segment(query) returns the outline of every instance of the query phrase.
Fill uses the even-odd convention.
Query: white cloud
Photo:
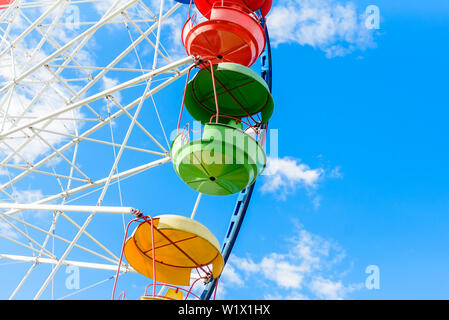
[[[19,203],[26,204],[33,203],[43,198],[43,194],[42,194],[41,190],[15,190],[12,195],[17,202]]]
[[[269,289],[268,293],[260,291],[266,299],[306,299],[310,298],[327,299],[343,299],[351,292],[359,288],[359,285],[344,285],[341,279],[334,279],[332,270],[345,258],[345,252],[339,245],[332,241],[326,240],[319,236],[311,233],[298,225],[295,236],[289,240],[291,245],[285,253],[270,253],[266,255],[258,262],[248,257],[244,258],[231,255],[227,267],[229,271],[222,278],[223,285],[227,288],[231,286],[239,288],[245,287],[245,282],[257,283],[263,282]]]
[[[264,183],[261,188],[262,192],[267,193],[278,193],[281,199],[285,199],[285,196],[295,191],[298,186],[302,186],[312,188],[316,187],[317,182],[324,172],[324,170],[320,168],[316,169],[311,169],[308,165],[301,163],[298,160],[287,157],[282,158],[268,158],[267,168],[264,174]]]
[[[278,3],[271,11],[268,17],[272,42],[274,46],[284,43],[297,43],[301,45],[308,45],[323,50],[328,57],[343,56],[356,50],[364,50],[375,45],[373,38],[373,30],[366,28],[364,15],[358,14],[357,9],[352,1],[343,3],[333,0],[287,0]]]
[[[274,282],[280,287],[285,288],[297,289],[301,289],[303,282],[305,273],[308,271],[308,266],[303,264],[298,265],[290,263],[286,257],[286,256],[273,253],[268,256],[269,257],[264,257],[260,263],[260,267],[265,278]]]
[[[320,195],[315,196],[312,200],[312,203],[315,210],[319,208],[321,204],[322,198]]]
[[[230,259],[231,264],[227,266],[235,270],[234,266],[244,272],[247,276],[253,274],[258,273],[263,274],[264,277],[274,282],[279,286],[285,288],[295,288],[300,289],[302,284],[304,270],[304,266],[295,266],[284,260],[285,256],[272,253],[262,259],[260,263],[256,263],[252,260],[248,258],[241,258],[233,255]],[[244,284],[240,278],[240,282],[233,282],[236,284]],[[236,272],[235,277],[239,276]],[[228,281],[228,278],[224,279]]]
[[[230,258],[231,262],[238,265],[240,269],[245,270],[243,271],[251,273],[253,272],[257,272],[260,270],[259,265],[255,263],[251,260],[244,258],[240,258],[234,255],[233,254]]]
[[[61,97],[53,93],[51,89],[38,100],[30,109],[26,110],[27,106],[31,104],[33,92],[33,88],[24,86],[21,88],[16,88],[12,95],[10,100],[5,106],[11,120],[5,123],[4,130],[10,129],[17,124],[17,117],[22,116],[27,117],[21,120],[21,122],[31,121],[29,119],[39,118],[66,104],[66,101]],[[5,144],[0,145],[0,152],[7,156],[14,150],[19,150],[19,148],[25,141],[29,141],[28,145],[19,151],[20,157],[18,154],[13,158],[14,162],[19,163],[25,160],[32,163],[40,156],[46,154],[51,148],[47,145],[36,136],[32,140],[25,136],[20,132],[8,136],[12,138],[7,141],[9,147]],[[75,121],[65,120],[58,120],[46,125],[45,129],[56,132],[73,134],[76,125]],[[41,133],[40,136],[47,141],[50,145],[55,146],[67,140],[64,136],[47,133]],[[76,110],[61,115],[60,117],[72,118],[81,115],[80,111]],[[33,133],[29,131],[27,133],[30,137]],[[55,85],[57,87],[61,88],[61,86]],[[36,127],[42,127],[42,124]]]
[[[45,115],[67,105],[69,98],[73,96],[71,91],[55,79],[51,71],[45,67],[41,67],[7,92],[1,98],[1,111],[7,113],[8,117],[5,122],[0,124],[0,129],[5,131],[17,125]],[[37,51],[36,46],[41,39],[41,35],[35,31],[14,46],[14,60],[8,55],[3,55],[0,59],[0,81],[6,83],[12,81],[35,64],[47,57],[55,48],[49,45],[44,45]],[[31,139],[27,137],[34,135],[31,131],[26,130],[10,135],[8,140],[0,146],[0,155],[8,156],[13,150],[17,150],[26,141],[30,142],[12,159],[16,164],[25,161],[33,163],[41,156],[50,151],[50,147],[42,142],[38,137]],[[70,120],[57,120],[45,125],[45,129],[66,134],[73,134],[76,126],[80,127],[80,124]],[[60,26],[53,29],[52,36],[59,43],[65,43],[75,35],[75,31]],[[23,30],[29,26],[28,22],[21,19],[19,15],[15,15],[15,19],[11,23],[11,30],[9,36],[14,40]],[[40,133],[44,140],[54,147],[68,139],[60,135]],[[85,63],[89,62],[87,50],[81,50],[77,56],[77,63]],[[83,114],[78,110],[60,115],[61,118],[81,118]],[[71,84],[71,89],[76,92],[80,88],[76,85]],[[44,83],[49,83],[48,88],[44,89]],[[40,123],[36,128],[44,127]],[[78,75],[75,70],[73,76]],[[28,134],[26,138],[23,133]]]
[[[341,171],[341,167],[340,166],[336,166],[335,168],[330,171],[329,176],[330,178],[334,178],[339,179],[343,178],[344,175],[343,174]]]
[[[328,279],[325,279],[321,277],[316,277],[311,283],[310,288],[319,298],[336,300],[337,299],[342,299],[343,294],[345,290],[343,284],[339,281],[332,281]]]
[[[230,284],[234,284],[238,286],[242,286],[243,285],[243,281],[232,265],[228,264],[225,267],[221,276],[226,282]]]
[[[26,204],[35,202],[43,198],[42,192],[39,190],[16,190],[10,195],[19,203]],[[14,239],[18,239],[21,235],[7,223],[0,219],[0,234],[1,234]],[[34,216],[40,218],[44,217],[42,212],[34,212]],[[19,217],[23,214],[20,212]]]
[[[94,8],[98,13],[103,14],[110,10],[112,6],[114,6],[114,10],[118,8],[128,2],[130,2],[126,0],[102,0],[104,1],[99,1],[95,3],[94,4]]]
[[[310,299],[306,296],[300,293],[295,292],[295,293],[288,295],[284,296],[277,293],[274,294],[270,293],[264,295],[264,299],[269,300],[308,300]]]
[[[0,234],[11,238],[16,239],[20,236],[19,235],[10,225],[5,222],[0,220]]]
[[[164,44],[165,48],[168,52],[170,59],[174,61],[185,57],[187,54],[182,42],[181,37],[181,32],[186,19],[184,14],[178,13],[180,14],[175,14],[164,20],[163,27],[168,29],[167,32],[168,36]]]
[[[341,300],[350,293],[356,290],[361,288],[361,285],[355,285],[345,286],[341,280],[335,281],[318,276],[312,280],[309,286],[310,291],[314,293],[319,299],[334,300]]]

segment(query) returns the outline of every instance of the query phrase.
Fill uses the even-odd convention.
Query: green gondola
[[[190,142],[184,134],[179,134],[172,143],[171,154],[175,170],[181,179],[190,187],[202,193],[210,195],[228,195],[237,193],[253,183],[257,177],[264,169],[266,165],[266,155],[263,149],[254,138],[243,132],[241,125],[232,120],[229,124],[215,123],[209,123],[205,125],[203,135],[201,139]]]
[[[266,83],[256,72],[244,66],[233,63],[222,63],[213,66],[219,111],[220,115],[228,116],[236,118],[244,118],[261,112],[261,123],[267,122],[273,113],[274,107],[273,99]],[[216,113],[216,105],[211,72],[210,68],[205,67],[187,84],[185,95],[185,105],[187,110],[192,117],[204,124],[216,121],[211,119]],[[220,118],[219,122],[227,122],[226,118]]]

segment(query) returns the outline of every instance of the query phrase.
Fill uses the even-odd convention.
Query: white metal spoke
[[[167,154],[168,152],[148,131],[148,129],[147,131],[143,125],[141,125],[136,119],[135,123],[145,134],[147,136],[162,150]],[[125,107],[124,107],[117,101],[111,96],[109,98],[113,101],[115,105],[119,107],[132,121],[133,117],[130,113],[129,113]]]
[[[9,298],[9,300],[12,300],[18,292],[30,275],[31,273],[37,265],[37,260],[36,260],[28,270],[17,287],[15,289]],[[50,238],[50,233],[54,230],[56,222],[59,216],[59,212],[58,212],[57,216],[53,215],[53,220],[50,228],[49,233],[46,237],[42,246],[44,248],[45,248]],[[42,248],[39,253],[35,258],[38,259],[41,258],[43,252]]]
[[[65,161],[78,172],[90,183],[92,180],[83,172],[74,164],[69,160],[60,152],[50,144],[39,134],[36,132],[38,131],[33,128],[31,128],[32,132],[38,137],[40,138],[40,140],[53,150],[57,155]]]
[[[202,193],[198,193],[198,194],[194,207],[192,211],[191,216],[190,218],[193,219],[195,218],[196,212],[198,208],[202,195]]]
[[[72,242],[62,237],[47,231],[32,224],[12,216],[7,217],[13,220],[24,225],[51,237],[53,237],[53,238],[69,244]],[[77,244],[74,245],[74,246],[86,252],[94,255],[100,258],[114,263],[118,261],[114,255],[114,259],[109,258],[81,245]],[[39,251],[33,248],[27,246],[27,248],[31,248],[31,250],[32,250],[39,253]],[[49,257],[53,257],[52,255],[48,255],[47,253],[43,253]],[[9,236],[7,240],[12,240]],[[21,245],[20,243],[16,242],[14,243]],[[2,214],[0,213],[0,215],[4,215]],[[2,237],[6,237],[8,236],[4,236]]]
[[[110,117],[97,125],[81,134],[82,137],[87,136],[96,131],[102,127],[115,119],[122,114],[134,107],[138,103],[140,99],[136,99],[136,100],[129,104],[123,109],[118,111]],[[177,79],[183,75],[187,73],[190,67],[188,67],[183,70],[179,74],[172,77],[153,89],[149,91],[145,97],[145,99],[149,96],[157,92]],[[4,184],[0,187],[0,191],[8,187],[12,184],[15,183],[33,171],[33,169],[30,169],[25,172],[16,176],[15,178]],[[52,153],[38,163],[33,166],[33,168],[38,168],[46,163],[55,157],[57,153]],[[72,141],[57,150],[60,152],[63,152],[68,149],[76,143],[76,141]]]
[[[80,107],[86,103],[92,102],[104,97],[112,95],[114,93],[127,88],[133,85],[143,82],[169,70],[179,66],[187,64],[193,62],[194,58],[192,57],[187,57],[179,61],[175,62],[133,79],[101,92],[75,103],[73,103],[68,106],[55,111],[45,116],[44,116],[20,126],[16,127],[5,132],[0,135],[0,139],[4,137],[15,133],[19,131],[36,125],[43,121],[50,119],[50,118],[58,116],[74,109]],[[146,93],[144,96],[146,97]]]
[[[8,236],[0,234],[0,238],[2,238],[7,240],[18,245],[28,249],[34,252],[39,253],[40,253],[40,251],[32,247],[22,243]],[[45,255],[51,258],[53,256],[46,254],[48,253],[42,253]]]
[[[10,226],[15,230],[21,234],[32,243],[39,247],[47,256],[54,258],[54,255],[46,249],[39,244],[38,242],[33,239],[27,234],[10,222],[5,218],[2,216],[0,216],[0,219]]]
[[[93,142],[111,146],[116,147],[120,147],[123,145],[115,143],[96,139],[86,137],[82,137],[75,135],[49,130],[43,129],[36,129],[41,132],[52,133],[52,134],[65,136],[70,138],[75,139]],[[167,154],[165,153],[160,152],[129,146],[124,146],[125,150],[126,149],[157,155],[164,156]],[[125,113],[130,116],[130,114],[124,109],[123,109]],[[141,125],[138,127],[142,126],[142,129],[146,131],[146,129]],[[120,104],[116,104],[121,108],[123,108]],[[138,122],[135,123],[138,125]]]
[[[75,266],[85,268],[97,269],[111,271],[117,271],[117,265],[112,265],[84,262],[65,260],[62,265],[69,266]],[[43,258],[31,257],[14,255],[4,254],[0,254],[0,258],[5,259],[18,261],[31,262],[51,264],[57,265],[59,261],[55,259]],[[136,272],[135,270],[128,266],[121,266],[121,272]]]
[[[101,206],[105,195],[107,191],[113,175],[115,171],[122,154],[125,146],[128,140],[134,126],[135,122],[139,114],[144,101],[144,97],[148,91],[150,87],[151,82],[149,82],[147,86],[135,113],[133,120],[122,143],[122,147],[121,147],[119,152],[110,171],[109,175],[104,185],[102,193],[101,193],[97,202],[97,206]],[[49,283],[53,278],[55,274],[59,269],[66,258],[78,240],[92,220],[96,212],[92,211],[80,229],[59,260],[55,267],[49,275],[33,299],[39,299],[43,292],[46,288]]]
[[[119,260],[119,258],[102,244],[89,233],[88,232],[84,230],[84,232],[83,233],[97,245],[106,252],[118,262]],[[68,217],[65,213],[61,211],[62,216],[73,225],[79,229],[81,228],[78,224]],[[121,212],[124,216],[125,212]]]
[[[87,36],[91,36],[97,29],[101,27],[104,22],[108,20],[113,18],[119,14],[124,10],[133,4],[138,0],[132,0],[118,9],[114,11],[113,10],[121,0],[117,0],[111,7],[101,20],[82,34],[69,42],[58,50],[53,53],[42,60],[31,68],[24,72],[14,80],[18,82],[22,80],[33,73],[41,67],[52,60],[54,58],[62,53],[79,41],[81,40],[80,46],[78,44],[77,51],[84,45],[88,38]],[[9,84],[0,89],[0,94],[4,92],[7,89],[15,84],[15,82],[10,82]],[[57,4],[61,3],[66,0],[59,0]],[[8,50],[12,47],[12,43],[8,48]],[[37,24],[36,23],[32,26],[35,28]],[[50,9],[48,11],[52,12]],[[2,54],[0,52],[0,57]],[[53,7],[53,9],[57,6]]]
[[[42,204],[50,202],[82,192],[101,185],[105,184],[109,177],[94,181],[90,184],[86,184],[72,189],[68,189],[63,192],[40,200],[33,203],[34,204]],[[111,181],[118,179],[122,179],[129,176],[143,172],[149,169],[166,163],[172,160],[168,157],[160,160],[155,161],[129,170],[121,172],[110,177]],[[6,212],[5,211],[5,215],[12,215],[17,213],[21,211],[20,209],[13,209]]]
[[[9,209],[32,210],[43,210],[58,211],[81,212],[85,212],[89,213],[93,212],[108,213],[116,213],[133,214],[135,211],[135,209],[130,207],[122,207],[100,206],[88,206],[66,205],[56,205],[32,204],[6,203],[0,203],[0,209]]]

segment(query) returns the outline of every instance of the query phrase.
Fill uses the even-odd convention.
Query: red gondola
[[[194,55],[205,61],[209,60],[214,64],[225,62],[232,62],[244,65],[249,67],[254,63],[264,50],[265,46],[265,34],[256,17],[235,7],[223,7],[215,6],[211,8],[210,20],[197,23],[196,14],[189,18],[185,24],[182,31],[182,40],[188,55]]]
[[[196,8],[207,18],[210,18],[210,12],[213,6],[220,6],[235,7],[243,10],[247,12],[254,12],[260,9],[263,16],[266,16],[270,10],[272,5],[272,0],[194,0]]]
[[[6,9],[8,6],[14,2],[14,0],[0,0],[0,10],[2,9]]]

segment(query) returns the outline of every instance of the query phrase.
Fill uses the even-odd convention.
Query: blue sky
[[[447,75],[449,71],[449,3],[440,0],[418,1],[346,1],[328,0],[310,1],[293,0],[280,3],[275,1],[272,13],[273,56],[273,92],[275,111],[269,126],[279,132],[279,158],[270,164],[272,175],[265,175],[258,179],[252,201],[231,258],[219,286],[219,297],[227,299],[447,299],[449,290],[449,260],[446,252],[449,245],[449,192],[447,187],[449,155]],[[197,194],[183,184],[169,165],[135,177],[121,184],[124,203],[152,214],[174,213],[189,216]],[[203,196],[196,218],[214,233],[219,241],[223,239],[236,196],[222,197]],[[171,127],[175,129],[184,81],[184,77],[168,89],[155,96],[156,104],[161,105],[160,116]],[[116,216],[87,229],[119,254],[122,237],[121,217]],[[149,280],[140,275],[125,275],[119,279],[119,290],[125,290],[129,299],[137,299]],[[311,25],[304,25],[291,14],[288,33],[274,14],[282,12],[283,6],[296,8],[299,13],[312,8]],[[0,298],[5,298],[30,265],[2,265],[4,272],[14,275],[0,284]],[[380,30],[365,30],[362,16],[367,5],[380,7]],[[51,268],[47,266],[41,266],[18,298],[30,298]],[[109,299],[112,281],[72,297],[82,299]],[[337,12],[355,15],[355,20],[343,20],[334,30],[317,28],[330,11],[332,20]],[[366,267],[376,265],[380,271],[380,290],[369,290],[365,287]],[[86,287],[114,274],[81,269],[81,288]],[[141,122],[149,127],[157,127],[151,103],[147,101]],[[67,276],[62,268],[56,278],[57,297],[72,293],[63,285]],[[141,163],[129,153],[119,165],[125,168]],[[86,167],[97,168],[104,164],[88,155],[83,161]],[[105,205],[118,205],[117,193],[111,193],[105,200]],[[98,194],[85,198],[76,204],[94,204]],[[117,141],[126,133],[117,121]],[[113,52],[113,43],[102,46],[103,52]],[[71,226],[61,225],[59,230],[72,234]],[[83,254],[75,251],[72,258],[87,259]],[[35,189],[32,181],[23,188]],[[80,224],[86,216],[75,216]],[[88,238],[79,242],[88,245]],[[97,59],[108,59],[98,54]]]
[[[260,262],[269,252],[286,254],[290,248],[287,240],[296,237],[299,230],[290,224],[297,220],[302,229],[338,245],[345,255],[344,259],[327,269],[307,273],[303,289],[287,290],[273,280],[265,283],[281,296],[297,293],[313,299],[320,291],[308,289],[306,283],[316,276],[340,282],[350,290],[341,290],[341,297],[369,299],[447,298],[448,284],[447,235],[448,209],[446,181],[448,172],[445,167],[448,162],[446,121],[448,100],[444,78],[448,70],[447,51],[448,24],[449,7],[441,2],[380,1],[381,27],[374,36],[375,48],[329,59],[318,49],[306,46],[280,44],[274,51],[274,93],[277,109],[270,125],[279,129],[280,157],[289,157],[314,169],[322,168],[326,171],[309,197],[307,188],[298,187],[294,194],[287,195],[283,202],[257,194],[244,230],[249,230],[251,221],[269,220],[263,225],[258,224],[259,233],[266,235],[267,250],[258,249],[252,252],[241,245],[244,241],[251,244],[251,231],[243,232],[234,254],[240,257],[250,257],[251,261]],[[381,275],[380,290],[368,290],[363,287],[366,278],[365,269],[368,265],[378,265]],[[371,2],[353,2],[359,11]],[[313,206],[313,200],[317,195],[321,199],[318,207]],[[338,166],[340,177],[329,175]],[[245,294],[253,290],[248,284]],[[275,230],[271,228],[275,222],[278,226]],[[271,210],[262,214],[269,205]],[[267,177],[262,183],[270,183]],[[298,262],[291,258],[292,265]]]

